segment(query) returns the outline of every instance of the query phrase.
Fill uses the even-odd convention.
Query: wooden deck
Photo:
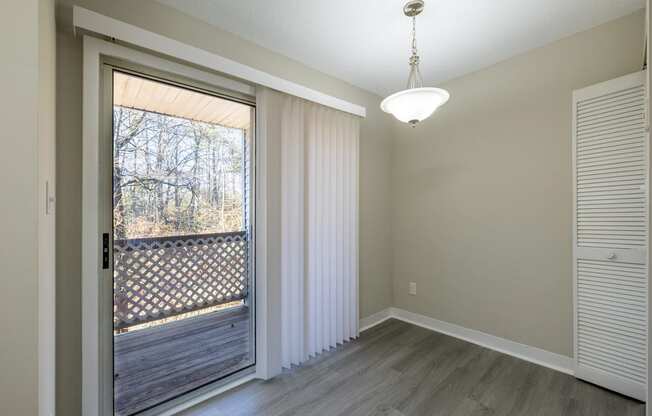
[[[251,363],[249,311],[246,305],[148,328],[114,336],[114,372],[115,414],[122,416],[133,415],[143,410],[178,396],[213,381]]]

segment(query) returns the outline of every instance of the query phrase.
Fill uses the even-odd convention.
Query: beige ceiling
[[[114,105],[163,114],[186,119],[242,129],[249,129],[252,110],[249,106],[192,90],[119,72],[114,72]]]

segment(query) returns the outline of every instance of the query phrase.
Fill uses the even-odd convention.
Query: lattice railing
[[[248,293],[248,249],[247,236],[245,232],[118,240],[114,244],[114,329],[121,329],[155,320],[238,300],[245,299]]]

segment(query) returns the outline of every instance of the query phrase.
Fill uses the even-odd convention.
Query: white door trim
[[[649,67],[650,56],[652,51],[650,25],[650,18],[652,14],[652,10],[650,0],[646,0],[645,17],[645,32],[646,54],[646,62]],[[652,385],[649,381],[652,376],[652,367],[650,357],[652,353],[652,349],[650,341],[650,333],[652,329],[650,325],[652,322],[652,308],[648,308],[648,352],[647,375],[648,382],[646,392],[646,397],[648,401],[652,395]],[[649,136],[650,128],[650,105],[652,101],[650,96],[651,92],[652,71],[647,71],[647,75],[645,80],[646,86],[646,129]],[[652,258],[652,244],[650,244],[650,235],[648,231],[648,259]],[[652,304],[652,290],[648,290],[648,305]],[[648,178],[652,178],[652,162],[648,166]],[[646,405],[646,415],[650,416],[652,413],[650,405]],[[652,195],[650,186],[652,181],[648,180],[648,185],[647,187],[648,195]],[[652,213],[652,204],[648,204],[648,219]],[[652,287],[650,283],[650,273],[648,268],[648,287]]]
[[[108,42],[89,36],[84,36],[83,43],[83,146],[82,211],[82,415],[87,416],[109,416],[112,408],[112,374],[110,354],[101,347],[107,343],[101,339],[108,331],[99,324],[110,318],[105,315],[112,312],[106,308],[103,312],[101,307],[111,302],[101,298],[100,282],[111,277],[109,272],[101,270],[101,233],[111,231],[101,229],[100,222],[105,214],[101,196],[100,126],[102,57],[110,57],[154,68],[168,73],[203,82],[250,96],[255,96],[255,89],[249,85]],[[254,211],[256,218],[256,226],[265,229],[265,205],[260,202]],[[264,280],[266,263],[262,260],[256,263],[258,281]],[[261,341],[257,346],[257,361],[264,357],[265,344]],[[265,146],[256,150],[256,161],[265,160]],[[256,238],[256,252],[264,252],[264,238]],[[265,321],[264,307],[255,316],[260,323]],[[265,182],[256,180],[257,192],[264,192]],[[262,290],[256,298],[265,298]],[[258,168],[255,175],[260,176],[262,171]],[[264,327],[257,322],[256,328]]]
[[[362,117],[367,116],[365,107],[337,98],[293,82],[278,77],[207,51],[118,20],[103,15],[78,6],[73,6],[73,24],[75,28],[79,28],[116,39],[169,56],[189,62],[211,70],[215,70],[228,75],[295,96]]]
[[[99,145],[100,53],[98,44],[85,38],[83,48],[83,155],[82,178],[82,413],[86,416],[103,413],[100,409],[100,397],[99,306],[98,298],[99,294],[98,279],[100,246],[98,241],[99,229]]]

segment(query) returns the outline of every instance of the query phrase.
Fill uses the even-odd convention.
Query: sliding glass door
[[[112,255],[113,281],[113,369],[114,414],[124,416],[135,415],[202,388],[254,364],[253,234],[251,225],[253,130],[254,107],[249,103],[192,83],[169,78],[140,69],[105,64],[105,81],[110,83],[112,121],[110,165],[113,236],[104,236]]]

